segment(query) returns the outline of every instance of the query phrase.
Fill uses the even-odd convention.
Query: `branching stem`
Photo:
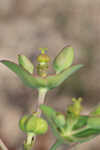
[[[8,149],[1,139],[0,140],[0,149],[3,150],[8,150]]]
[[[36,108],[38,113],[38,117],[42,116],[41,115],[41,111],[39,107],[41,104],[44,104],[45,97],[48,90],[49,89],[43,88],[39,88],[38,91],[38,101],[37,108]],[[38,137],[34,136],[34,144],[35,142],[37,138]],[[28,149],[30,150],[32,148]]]

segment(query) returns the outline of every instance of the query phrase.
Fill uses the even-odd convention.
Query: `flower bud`
[[[69,105],[67,109],[67,113],[69,113],[73,115],[74,116],[79,116],[81,111],[82,111],[82,107],[81,102],[82,102],[82,98],[81,97],[77,99],[76,98],[72,98],[73,104]]]
[[[48,63],[50,61],[50,57],[46,54],[45,55],[45,51],[48,49],[46,48],[40,48],[41,54],[37,57],[37,61],[42,64]]]
[[[37,61],[40,63],[48,63],[50,60],[49,56],[45,54],[41,54],[37,57]]]

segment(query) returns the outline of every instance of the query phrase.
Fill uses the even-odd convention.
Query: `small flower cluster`
[[[83,143],[88,141],[94,138],[98,135],[100,134],[100,106],[99,106],[94,110],[87,115],[82,115],[80,114],[82,109],[82,107],[81,103],[82,99],[81,98],[77,99],[73,98],[73,100],[72,98],[73,104],[69,105],[66,112],[64,116],[62,113],[56,111],[50,107],[43,104],[40,107],[43,112],[43,113],[46,117],[50,126],[53,131],[54,134],[59,141],[59,139],[61,140],[63,144],[74,143]]]

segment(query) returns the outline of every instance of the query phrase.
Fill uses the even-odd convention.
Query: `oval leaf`
[[[35,77],[33,76],[23,68],[20,66],[10,61],[4,60],[0,61],[0,62],[6,66],[11,70],[17,74],[19,78],[23,81],[25,85],[31,88],[35,88],[40,86],[40,85]],[[40,80],[42,79],[39,80],[42,85],[44,84],[41,82],[44,82]]]
[[[42,105],[41,103],[40,108],[43,112],[48,118],[51,117],[52,118],[56,118],[56,111],[50,107],[43,104]]]
[[[89,118],[87,123],[88,127],[95,129],[100,129],[100,117],[89,117]]]
[[[34,70],[34,67],[30,60],[25,56],[23,55],[18,55],[18,61],[21,66],[30,73],[32,74]]]
[[[50,126],[54,135],[55,135],[58,140],[62,141],[62,143],[68,144],[68,142],[62,137],[58,131],[58,129],[54,121],[54,120],[56,116],[56,111],[50,107],[43,104],[39,106],[41,107],[40,108],[47,119],[48,123]]]
[[[62,83],[65,81],[63,80],[65,80],[77,71],[82,67],[84,66],[81,64],[80,65],[76,65],[64,70],[64,71],[60,73],[55,75],[56,76],[51,76],[47,77],[47,80],[49,89],[51,89],[57,87]]]
[[[66,46],[68,47],[64,47],[61,51],[56,57],[53,62],[53,66],[55,71],[57,72],[55,73],[58,73],[71,66],[73,61],[74,55],[74,49],[70,46]]]

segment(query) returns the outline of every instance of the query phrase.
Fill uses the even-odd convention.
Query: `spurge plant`
[[[70,46],[65,46],[55,58],[52,64],[55,73],[53,75],[49,75],[48,72],[50,59],[48,55],[45,53],[46,49],[40,49],[41,53],[37,58],[38,63],[36,67],[32,64],[32,63],[26,56],[22,55],[18,55],[18,64],[16,64],[10,61],[6,60],[1,60],[0,62],[6,66],[11,70],[16,73],[17,76],[22,80],[25,85],[33,89],[36,88],[38,91],[37,109],[29,115],[25,115],[20,119],[19,124],[19,128],[27,135],[27,139],[24,142],[24,149],[29,150],[30,150],[34,147],[36,140],[37,135],[41,135],[46,133],[48,129],[48,125],[50,126],[53,133],[56,138],[56,142],[51,146],[50,150],[56,150],[60,145],[65,144],[67,149],[76,147],[77,144],[80,144],[88,141],[100,134],[100,105],[87,115],[81,114],[81,112],[83,108],[81,104],[82,100],[82,98],[72,98],[73,103],[68,106],[65,112],[65,115],[60,112],[55,112],[57,111],[52,108],[44,104],[45,96],[48,91],[59,86],[68,78],[74,73],[84,66],[82,64],[76,65],[72,65],[74,57],[74,49]],[[1,149],[6,150],[6,148],[2,141],[0,141],[0,145]],[[42,111],[46,119],[45,121],[41,115]],[[35,67],[36,69],[37,73],[34,72]]]

